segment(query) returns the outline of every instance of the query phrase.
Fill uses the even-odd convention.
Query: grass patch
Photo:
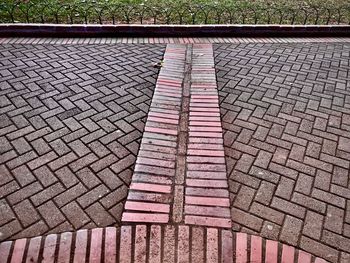
[[[20,1],[8,0],[2,0],[0,4],[0,23],[53,23],[70,24],[74,23],[97,24],[201,24],[350,24],[350,2],[346,0],[310,0],[306,1],[296,0],[223,0],[193,0],[189,1],[181,0],[87,0],[24,0]]]

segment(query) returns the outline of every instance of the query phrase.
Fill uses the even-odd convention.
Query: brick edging
[[[261,237],[244,233],[238,233],[223,229],[181,225],[175,226],[154,224],[156,225],[136,225],[130,226],[99,228],[88,230],[80,230],[76,232],[67,232],[60,234],[53,234],[31,238],[26,238],[0,243],[0,259],[2,263],[16,262],[44,262],[48,263],[59,262],[74,262],[78,263],[93,262],[97,263],[108,262],[113,263],[118,262],[122,263],[141,262],[163,263],[188,262],[208,262],[243,263],[247,262],[292,263],[327,263],[327,261],[306,252],[276,241],[265,239]]]
[[[91,25],[75,24],[71,25],[55,24],[0,24],[0,37],[112,37],[204,37],[295,37],[350,37],[350,25],[139,25],[135,24],[125,25]]]
[[[169,223],[171,213],[174,194],[173,184],[175,179],[176,157],[176,153],[178,146],[179,123],[182,100],[182,94],[185,65],[186,45],[180,45],[168,44],[166,49],[157,81],[150,109],[148,115],[130,187],[122,218],[123,223],[128,222]]]
[[[213,227],[232,228],[230,209],[230,205],[225,157],[223,142],[223,131],[221,125],[219,99],[214,64],[214,59],[213,48],[211,44],[194,44],[192,51],[192,62],[190,82],[188,109],[188,138],[186,160],[186,166],[184,223],[194,225],[201,225]]]
[[[269,43],[346,43],[350,43],[350,37],[334,37],[330,38],[324,37],[323,38],[319,37],[285,38],[281,37],[272,38],[244,37],[240,38],[236,37],[166,37],[139,37],[129,38],[125,37],[85,38],[75,37],[77,38],[42,38],[11,37],[7,38],[0,38],[0,45],[10,44],[33,45],[40,45],[44,44],[55,45],[104,45],[127,44],[192,44],[205,43],[220,44],[239,44],[262,43],[262,44]]]

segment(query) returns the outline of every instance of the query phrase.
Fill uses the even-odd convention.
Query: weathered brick
[[[312,197],[313,197],[327,203],[332,204],[341,208],[344,208],[345,206],[345,199],[341,197],[335,195],[328,192],[323,191],[315,188],[312,192]]]
[[[248,210],[253,199],[255,194],[255,190],[249,187],[242,185],[237,195],[233,204],[233,206],[241,209],[246,211]]]
[[[283,211],[288,214],[293,215],[300,218],[304,218],[305,212],[305,208],[288,201],[281,199],[277,197],[274,197],[272,201],[271,206],[282,211]]]
[[[293,192],[295,181],[291,179],[285,177],[281,177],[276,190],[275,195],[290,200],[291,196]]]
[[[263,181],[260,186],[255,196],[254,200],[258,202],[268,206],[270,203],[272,199],[273,195],[275,191],[275,185],[271,183]]]
[[[298,241],[298,238],[302,229],[303,221],[294,217],[287,215],[286,217],[281,231],[280,240],[292,245],[296,246]]]
[[[338,234],[342,234],[343,225],[344,219],[344,210],[341,209],[330,205],[327,206],[327,211],[324,224],[324,228],[329,230]]]
[[[260,217],[264,218],[268,220],[276,223],[280,225],[282,224],[284,216],[284,214],[278,211],[266,206],[262,205],[258,203],[254,202],[251,207],[249,211],[254,214]]]

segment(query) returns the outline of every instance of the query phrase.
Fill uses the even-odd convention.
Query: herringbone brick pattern
[[[216,64],[221,103],[221,115],[223,123],[225,151],[228,168],[232,218],[235,230],[254,233],[293,245],[333,262],[350,262],[350,193],[349,176],[350,152],[350,45],[346,43],[319,43],[305,44],[258,44],[216,45]]]
[[[140,142],[158,71],[152,64],[161,60],[165,46],[157,45],[84,45],[6,45],[0,46],[0,171],[0,240],[11,239],[86,228],[118,225],[126,196]]]

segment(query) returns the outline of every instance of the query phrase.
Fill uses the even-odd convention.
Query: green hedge
[[[220,1],[206,0],[194,0],[190,1],[178,0],[96,0],[32,0],[26,1],[2,0],[0,4],[0,23],[61,23],[70,24],[74,23],[99,24],[123,24],[127,23],[148,24],[350,24],[350,0],[311,0],[307,1],[293,0],[267,0],[224,0]]]

